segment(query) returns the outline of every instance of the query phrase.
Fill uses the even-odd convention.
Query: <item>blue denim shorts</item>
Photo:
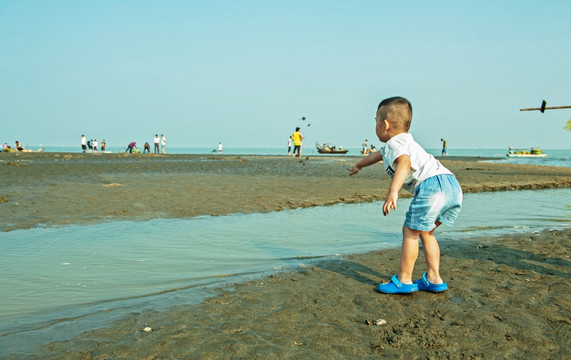
[[[454,175],[437,175],[424,180],[416,189],[414,197],[406,214],[405,226],[413,230],[430,231],[434,229],[436,221],[448,225],[452,225],[460,212],[463,196],[461,188],[457,180]]]

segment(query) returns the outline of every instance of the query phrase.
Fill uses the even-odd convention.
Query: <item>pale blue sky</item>
[[[497,148],[539,146],[548,149],[571,149],[571,132],[562,129],[571,115],[571,109],[520,113],[519,108],[538,107],[544,98],[550,106],[571,105],[571,1],[418,1],[396,2],[374,1],[152,1],[0,0],[0,142],[53,145],[78,145],[83,132],[88,138],[106,139],[109,145],[124,146],[131,141],[151,141],[156,133],[165,133],[170,146],[215,147],[221,140],[226,147],[283,147],[296,126],[301,125],[309,147],[316,141],[331,142],[351,148],[358,147],[365,138],[377,145],[373,117],[379,100],[394,95],[406,96],[413,104],[414,114],[411,132],[424,147],[437,149],[443,136],[451,148]]]

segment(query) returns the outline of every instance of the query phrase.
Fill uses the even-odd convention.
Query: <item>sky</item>
[[[549,107],[571,105],[571,1],[351,1],[234,1],[116,0],[112,1],[40,0],[0,0],[0,142],[12,144],[18,139],[25,145],[79,145],[82,133],[89,139],[106,139],[108,146],[124,146],[132,141],[151,142],[155,134],[164,134],[170,147],[216,147],[219,141],[226,147],[285,147],[296,126],[301,126],[305,146],[312,146],[317,140],[357,149],[365,138],[372,144],[381,145],[374,132],[376,107],[382,99],[402,95],[411,101],[414,113],[410,132],[424,148],[439,148],[444,137],[450,149],[541,147],[545,149],[571,149],[571,132],[562,128],[571,117],[571,109],[521,112],[521,108],[539,107],[543,99]]]

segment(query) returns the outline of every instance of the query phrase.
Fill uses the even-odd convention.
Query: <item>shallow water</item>
[[[409,199],[399,200],[399,209],[386,218],[381,215],[381,203],[340,205],[257,214],[155,220],[144,222],[125,221],[85,226],[72,226],[13,231],[0,234],[0,351],[15,351],[18,346],[30,343],[33,337],[47,341],[66,335],[53,330],[66,328],[72,332],[81,329],[81,322],[97,327],[106,318],[148,308],[159,309],[178,303],[200,302],[216,286],[227,286],[229,282],[308,263],[313,259],[399,246],[401,228]],[[492,236],[517,232],[529,232],[549,228],[568,228],[571,223],[571,189],[465,194],[463,210],[455,226],[439,228],[439,239],[446,241],[475,236]]]

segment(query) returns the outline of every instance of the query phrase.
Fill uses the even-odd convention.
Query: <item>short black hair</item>
[[[388,98],[381,101],[379,105],[377,111],[382,107],[387,109],[383,111],[382,120],[389,118],[394,125],[402,127],[403,130],[408,131],[410,127],[410,125],[412,118],[412,105],[406,98],[398,96]]]

